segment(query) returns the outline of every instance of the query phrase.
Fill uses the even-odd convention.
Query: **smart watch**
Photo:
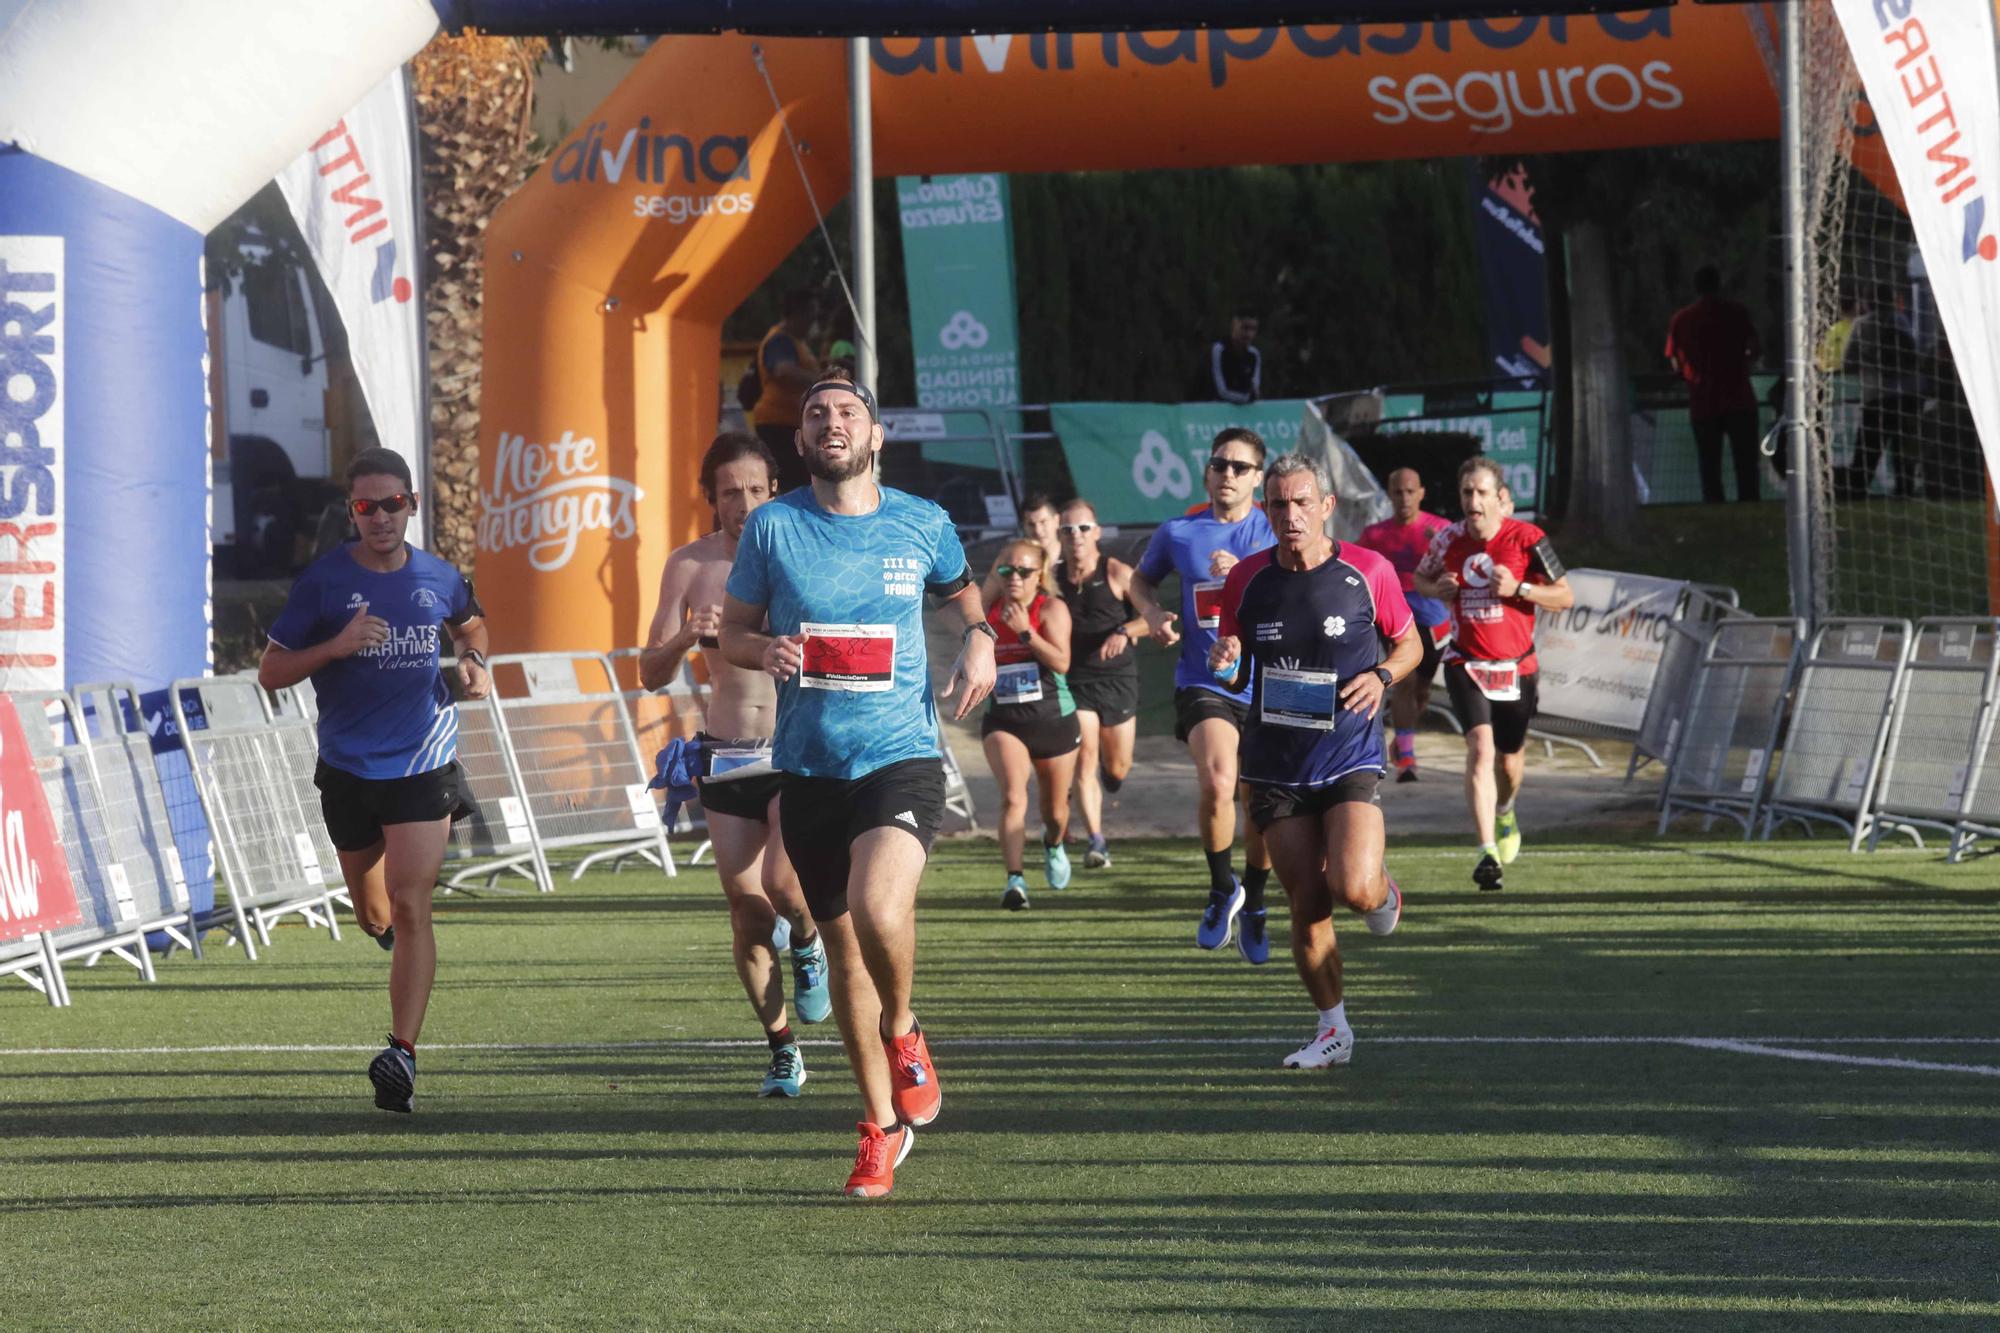
[[[1395,682],[1394,674],[1387,668],[1379,665],[1372,670],[1386,688],[1392,687]]]

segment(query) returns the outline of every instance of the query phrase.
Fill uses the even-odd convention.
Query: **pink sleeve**
[[[1240,601],[1256,560],[1254,556],[1249,559],[1239,560],[1229,571],[1221,594],[1217,633],[1217,637],[1240,637],[1240,629],[1237,618]]]
[[[1375,604],[1377,625],[1386,637],[1393,640],[1408,632],[1414,623],[1414,618],[1392,566],[1386,561],[1377,559],[1365,572]]]
[[[1445,553],[1450,541],[1451,525],[1447,524],[1445,528],[1438,530],[1432,539],[1428,549],[1416,567],[1415,573],[1434,578],[1445,570]]]

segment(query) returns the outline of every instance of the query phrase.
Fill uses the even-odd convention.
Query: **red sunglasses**
[[[414,506],[414,498],[407,494],[399,493],[382,499],[352,499],[349,503],[353,513],[360,516],[371,516],[378,510],[393,515],[401,512],[407,507]]]

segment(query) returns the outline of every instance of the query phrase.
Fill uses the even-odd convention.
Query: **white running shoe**
[[[1399,922],[1403,904],[1403,898],[1399,887],[1392,878],[1388,878],[1389,894],[1383,905],[1364,914],[1364,919],[1371,934],[1378,936],[1387,936],[1394,932]]]
[[[1291,1069],[1314,1069],[1347,1064],[1350,1060],[1354,1044],[1352,1029],[1329,1029],[1320,1033],[1303,1047],[1284,1058],[1282,1066]]]

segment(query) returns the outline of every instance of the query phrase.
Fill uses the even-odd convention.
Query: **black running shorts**
[[[1052,759],[1077,751],[1081,742],[1080,724],[1074,712],[1059,717],[1014,721],[1003,718],[998,712],[989,710],[982,720],[981,739],[996,732],[1004,732],[1017,738],[1027,749],[1032,760],[1040,761]]]
[[[700,802],[705,814],[719,814],[762,822],[768,822],[769,802],[780,793],[783,775],[775,770],[732,779],[719,780],[704,778],[697,784]]]
[[[1502,754],[1518,753],[1525,747],[1528,729],[1537,711],[1538,673],[1523,673],[1519,678],[1520,699],[1512,701],[1491,701],[1473,682],[1465,667],[1460,662],[1447,662],[1444,667],[1445,681],[1455,715],[1466,730],[1483,725],[1492,726],[1496,752]]]
[[[1262,833],[1280,819],[1301,816],[1319,818],[1337,805],[1352,803],[1380,804],[1379,785],[1384,772],[1372,769],[1347,774],[1324,786],[1303,788],[1263,784],[1248,784],[1247,813],[1255,827]]]
[[[917,838],[927,855],[941,823],[944,804],[944,781],[941,760],[935,756],[900,761],[853,779],[807,777],[788,773],[783,775],[780,826],[787,853],[793,863],[814,921],[825,923],[846,914],[852,842],[862,834],[881,827],[903,828]]]
[[[1227,720],[1240,735],[1250,714],[1248,704],[1211,690],[1192,687],[1177,688],[1174,695],[1176,739],[1185,743],[1198,723],[1211,717]]]
[[[365,779],[319,761],[313,781],[320,793],[324,824],[336,850],[353,852],[369,849],[381,842],[385,825],[428,822],[448,818],[462,818],[472,812],[463,787],[464,775],[457,762],[420,774],[390,779]]]
[[[1101,727],[1115,727],[1135,716],[1139,700],[1137,671],[1135,667],[1130,670],[1097,675],[1079,676],[1074,674],[1068,677],[1069,688],[1078,710],[1095,712]]]
[[[1436,626],[1418,626],[1417,630],[1422,650],[1422,656],[1414,677],[1425,684],[1433,682],[1442,659],[1442,638],[1449,638],[1449,622]]]

